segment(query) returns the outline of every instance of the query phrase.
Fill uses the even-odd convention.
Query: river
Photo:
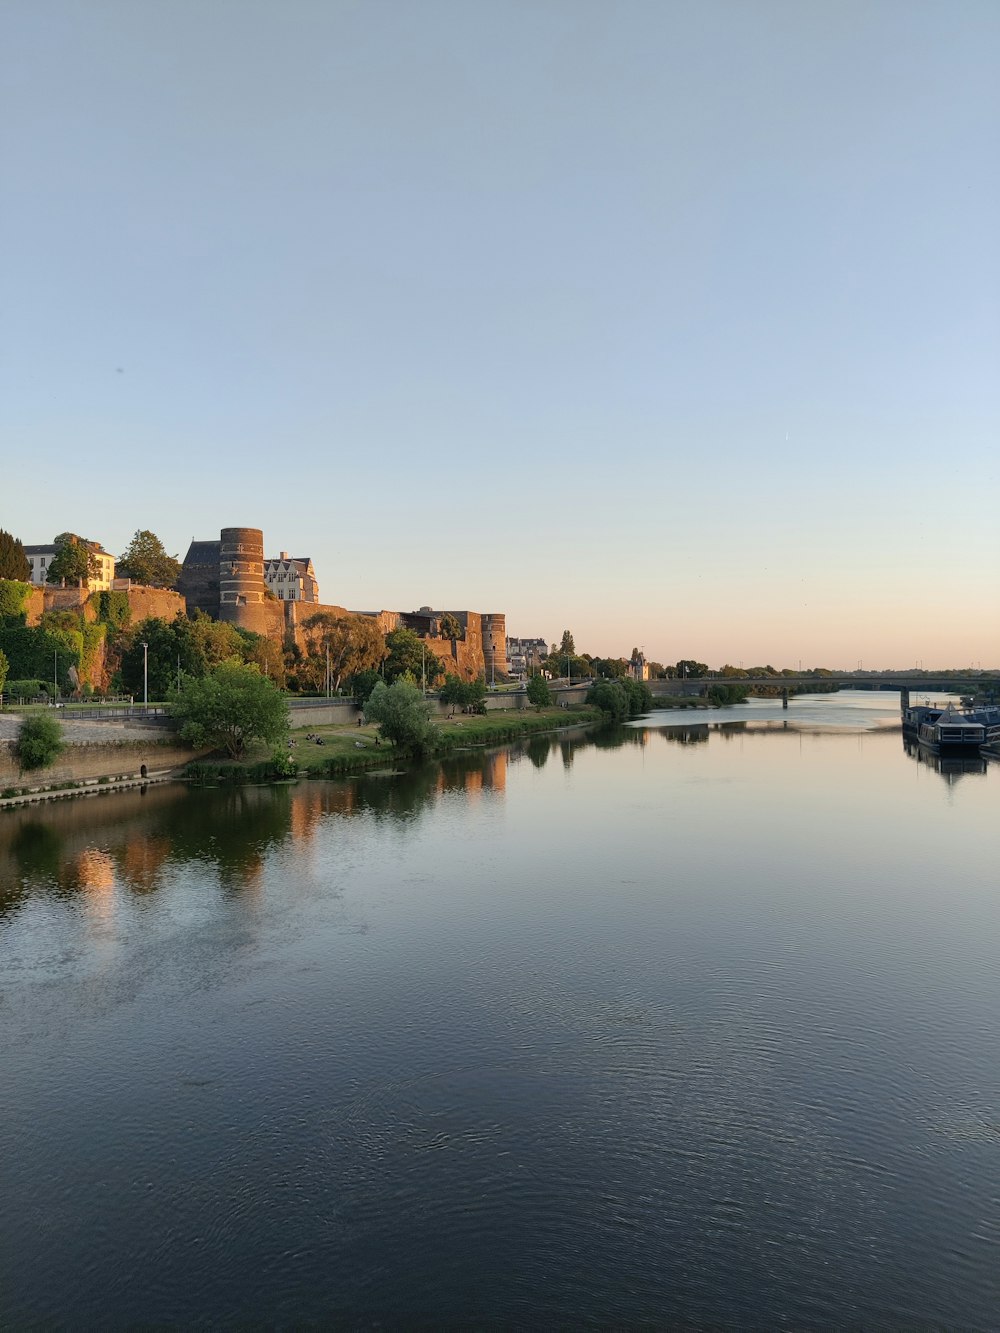
[[[0,1325],[326,1324],[449,1327],[659,1325],[996,1327],[1000,1291],[1000,764],[934,762],[903,745],[896,695],[857,692],[649,718],[605,734],[563,733],[405,773],[232,791],[163,787],[9,812],[0,817]]]

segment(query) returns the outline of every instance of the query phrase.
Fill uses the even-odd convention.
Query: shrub
[[[542,707],[548,706],[551,702],[551,693],[544,677],[540,675],[536,675],[529,680],[526,693],[528,701],[540,711]]]
[[[429,719],[428,708],[419,688],[404,679],[399,679],[387,687],[382,681],[375,687],[366,704],[366,717],[379,724],[380,735],[395,746],[418,755],[427,753],[433,748],[435,730]]]
[[[24,719],[13,748],[14,755],[18,762],[21,772],[32,771],[50,766],[65,747],[61,728],[54,718],[44,713]]]

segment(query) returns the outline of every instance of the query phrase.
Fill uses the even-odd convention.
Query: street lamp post
[[[143,690],[143,697],[144,709],[148,709],[148,641],[142,641],[142,645],[144,653]]]
[[[58,681],[57,668],[58,650],[54,650],[54,665],[53,682],[54,686],[53,697],[53,704],[58,699]]]

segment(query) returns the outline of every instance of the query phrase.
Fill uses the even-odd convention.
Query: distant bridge
[[[906,672],[866,673],[854,671],[818,676],[804,673],[785,676],[723,676],[719,674],[699,677],[682,677],[648,682],[652,694],[657,697],[681,694],[701,694],[714,685],[734,685],[742,688],[767,687],[792,696],[833,685],[873,690],[899,690],[904,704],[910,693],[941,693],[972,694],[987,686],[1000,687],[1000,672],[983,672],[972,675],[946,671],[937,673]]]

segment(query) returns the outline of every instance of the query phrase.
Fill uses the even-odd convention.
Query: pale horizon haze
[[[506,612],[508,634],[557,638],[568,627],[582,651],[749,665],[867,667],[1000,665],[1000,78],[1000,4],[983,3],[601,0],[4,0],[0,5],[3,315],[0,324],[1,525],[29,544],[73,529],[120,555],[135,529],[153,529],[172,555],[232,524],[263,528],[267,552],[312,556],[324,601],[362,610],[435,608]]]

